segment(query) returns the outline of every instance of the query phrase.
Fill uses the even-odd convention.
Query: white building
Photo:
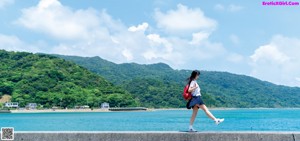
[[[84,106],[76,106],[73,108],[78,109],[87,109],[91,108],[87,105],[82,105]]]
[[[104,109],[110,108],[109,103],[104,102],[104,103],[101,104],[101,108]]]
[[[18,108],[19,106],[18,107],[18,102],[6,102],[5,105],[5,107],[12,108]]]
[[[37,108],[37,104],[35,103],[29,103],[26,105],[26,109],[36,109]]]

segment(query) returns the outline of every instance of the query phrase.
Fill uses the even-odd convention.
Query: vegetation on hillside
[[[53,56],[41,54],[35,54],[23,52],[8,52],[0,49],[0,97],[5,94],[11,95],[12,97],[11,101],[20,103],[18,104],[23,107],[28,103],[37,103],[46,107],[59,106],[72,108],[76,105],[88,105],[92,107],[98,107],[103,102],[109,102],[111,107],[116,107],[139,106],[139,101],[133,97],[130,93],[120,87],[115,86],[97,74],[92,73],[88,70],[74,63]]]
[[[181,96],[183,88],[186,83],[185,79],[190,75],[191,70],[174,70],[167,65],[162,63],[146,65],[141,65],[133,63],[117,64],[107,61],[98,57],[85,57],[67,56],[55,55],[57,56],[76,63],[102,76],[108,80],[121,87],[133,94],[136,98],[140,100],[142,106],[151,107],[185,107],[185,102]],[[282,86],[259,80],[255,78],[243,75],[238,75],[225,72],[205,71],[201,71],[201,75],[198,81],[200,86],[204,101],[209,107],[240,107],[244,108],[267,107],[300,107],[300,88],[296,87],[292,87]]]

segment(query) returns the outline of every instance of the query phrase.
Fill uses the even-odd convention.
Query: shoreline
[[[21,110],[15,109],[17,110],[10,110],[12,114],[13,113],[68,113],[85,112],[140,112],[142,111],[134,111],[136,110],[130,111],[110,111],[107,109],[92,109],[94,110],[88,109],[54,109],[56,110],[50,109],[41,109],[43,110],[33,109],[27,110],[25,109]],[[209,110],[234,110],[245,109],[252,110],[277,109],[300,109],[300,108],[209,108]],[[189,110],[191,109],[181,108],[157,108],[159,109],[151,108],[147,108],[147,110],[142,112],[161,111],[168,110]]]
[[[260,108],[234,108],[220,107],[207,107],[208,109],[213,110],[229,110],[244,109],[300,109],[300,108],[290,108],[292,107],[288,108],[262,108],[264,107]],[[160,108],[156,109],[154,108],[150,108],[148,109],[161,110],[188,110],[185,108]]]
[[[88,109],[54,109],[56,110],[51,109],[47,109],[39,110],[35,109],[32,109],[28,110],[10,110],[12,114],[13,113],[56,113],[71,112],[75,112],[73,113],[78,112],[112,112],[107,109],[92,109],[94,110]]]

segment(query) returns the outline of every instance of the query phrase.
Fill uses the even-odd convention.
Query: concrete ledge
[[[45,131],[37,132],[26,132],[16,131],[14,135],[14,141],[300,141],[300,132],[199,132],[195,133],[181,132],[132,132],[123,132],[107,131],[103,132],[93,131],[69,131],[71,132],[66,131],[44,132]]]

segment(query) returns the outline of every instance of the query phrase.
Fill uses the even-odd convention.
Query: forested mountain
[[[190,75],[191,70],[175,70],[163,63],[143,65],[133,63],[117,64],[107,61],[98,57],[83,57],[54,55],[36,54],[21,52],[8,52],[0,49],[0,98],[4,95],[9,95],[12,97],[11,101],[19,102],[21,106],[34,102],[46,107],[59,106],[72,108],[76,105],[88,105],[92,107],[98,107],[101,102],[109,102],[112,107],[142,106],[160,108],[164,107],[167,108],[171,107],[176,108],[185,106],[185,102],[181,96],[183,88],[186,83],[185,79]],[[201,71],[200,79],[198,80],[205,103],[211,107],[292,107],[300,107],[300,88],[276,85],[247,76],[243,75],[238,75],[226,72],[205,71]]]
[[[191,70],[175,70],[167,65],[162,63],[146,65],[142,65],[133,63],[117,64],[107,61],[98,57],[84,57],[70,56],[54,55],[67,60],[72,61],[85,68],[102,76],[113,83],[127,90],[140,100],[142,106],[151,107],[184,107],[185,103],[181,96],[183,88],[186,83],[185,79],[190,75]],[[290,87],[277,85],[251,77],[243,75],[238,75],[226,72],[206,71],[201,71],[200,79],[198,80],[205,103],[211,107],[246,107],[250,108],[261,107],[300,107],[300,87]]]
[[[23,107],[28,103],[37,103],[46,107],[59,106],[72,108],[76,105],[88,105],[92,107],[99,107],[100,102],[109,102],[112,107],[117,106],[123,107],[128,106],[138,106],[139,101],[133,98],[131,94],[125,90],[112,84],[99,75],[95,74],[84,68],[69,61],[49,55],[39,54],[34,54],[23,52],[8,52],[0,49],[0,98],[4,95],[10,95],[13,102],[19,102],[19,105]]]

